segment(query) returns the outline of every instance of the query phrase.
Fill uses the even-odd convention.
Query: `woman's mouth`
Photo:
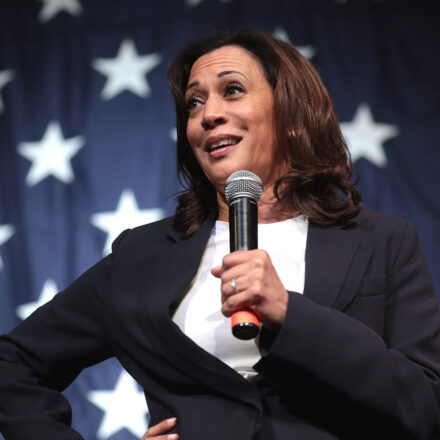
[[[208,140],[205,146],[205,150],[213,157],[217,157],[226,154],[230,149],[236,145],[241,141],[241,137],[225,135],[219,135],[221,136],[216,136],[209,139]]]

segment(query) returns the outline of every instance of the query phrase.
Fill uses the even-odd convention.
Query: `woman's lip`
[[[225,155],[232,149],[238,145],[241,141],[240,141],[235,144],[229,145],[228,145],[224,147],[213,150],[209,152],[210,157],[217,158],[221,157]]]
[[[231,145],[239,143],[241,141],[242,137],[230,134],[229,134],[223,133],[225,134],[219,134],[214,136],[210,136],[207,140],[205,144],[205,150],[210,153],[214,145],[218,144],[220,142],[227,141],[227,142],[231,141]]]

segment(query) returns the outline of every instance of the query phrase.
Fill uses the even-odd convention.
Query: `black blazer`
[[[49,303],[38,310],[9,334],[0,338],[0,430],[8,440],[50,439],[65,440],[82,438],[70,428],[70,407],[59,391],[68,386],[82,369],[114,355],[144,388],[153,423],[172,416],[178,416],[177,432],[182,440],[213,439],[225,440],[334,439],[440,439],[440,322],[436,298],[414,228],[409,224],[390,215],[364,211],[349,225],[325,227],[310,223],[307,241],[304,295],[290,291],[286,318],[280,332],[273,334],[264,329],[259,341],[262,358],[255,366],[259,374],[250,382],[187,338],[169,318],[195,275],[215,219],[211,216],[190,239],[181,240],[172,227],[172,218],[124,232],[113,244],[113,253],[94,266]]]

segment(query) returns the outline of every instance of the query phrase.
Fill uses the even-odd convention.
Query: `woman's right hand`
[[[171,430],[175,426],[177,422],[177,418],[170,418],[165,420],[153,426],[150,426],[147,431],[142,438],[142,440],[177,440],[179,437],[179,435],[175,433],[171,434],[166,433]]]

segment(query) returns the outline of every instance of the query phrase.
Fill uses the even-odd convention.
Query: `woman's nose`
[[[225,123],[227,120],[227,118],[223,103],[222,104],[221,100],[215,97],[210,97],[205,101],[202,117],[201,124],[204,130],[208,130]]]

